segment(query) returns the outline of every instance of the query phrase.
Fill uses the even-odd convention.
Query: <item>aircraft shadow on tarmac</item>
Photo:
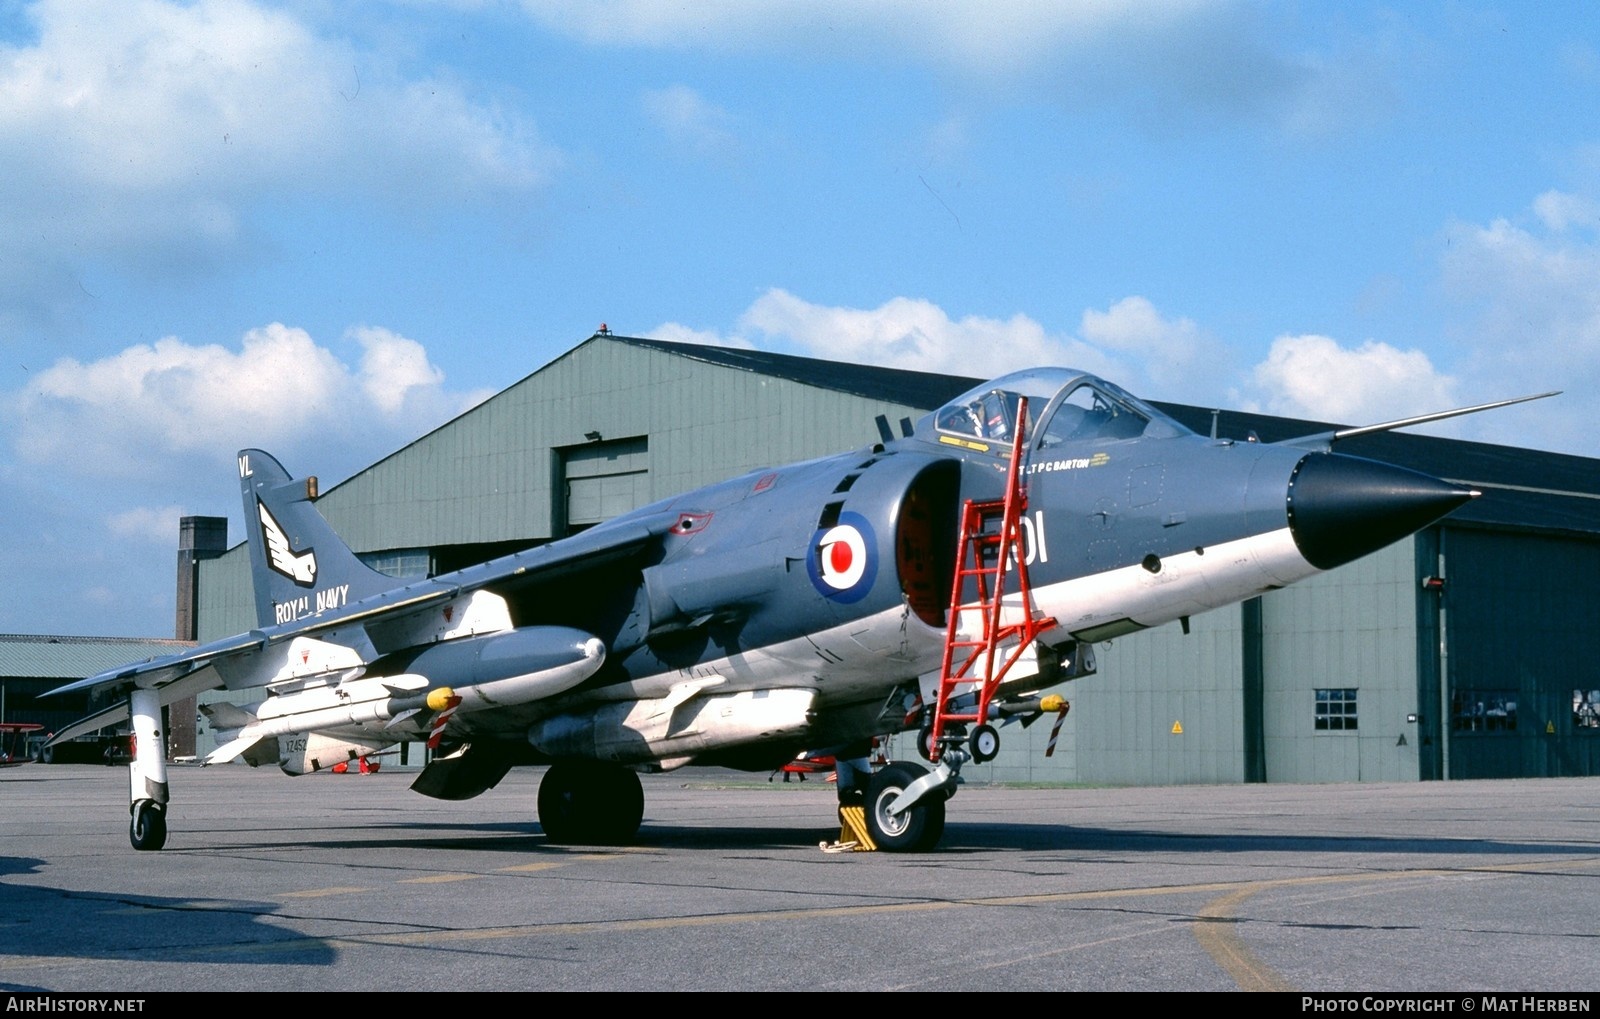
[[[1595,852],[1592,843],[1525,842],[1453,836],[1373,835],[1303,835],[1264,833],[1195,833],[1073,825],[987,822],[950,823],[939,849],[926,854],[883,854],[925,863],[941,857],[994,852],[1212,853],[1361,854],[1401,854],[1421,856],[1543,856]],[[506,823],[412,824],[398,823],[363,826],[373,837],[318,837],[302,828],[297,830],[300,846],[332,850],[391,849],[532,852],[585,852],[616,847],[552,843],[535,824]],[[717,827],[653,824],[647,819],[628,848],[633,850],[736,851],[814,849],[819,842],[838,839],[838,825],[807,828],[801,825]],[[269,838],[254,843],[229,842],[226,849],[280,849],[283,842]],[[175,847],[203,851],[203,846]]]
[[[332,965],[337,955],[331,946],[262,922],[280,911],[281,904],[242,899],[190,898],[181,899],[41,886],[11,880],[17,876],[38,873],[49,864],[44,860],[0,856],[0,895],[11,923],[4,953],[14,958],[135,959],[164,962],[219,962],[307,966]],[[0,992],[30,992],[42,989],[0,981]],[[235,945],[247,945],[268,951],[218,954]],[[295,944],[274,950],[273,944],[281,941]]]

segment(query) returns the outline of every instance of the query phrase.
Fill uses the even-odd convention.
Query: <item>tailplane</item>
[[[315,477],[294,480],[274,457],[260,450],[250,449],[238,453],[241,492],[250,554],[258,622],[263,627],[294,622],[399,586],[402,582],[371,569],[356,556],[312,504],[317,494]]]

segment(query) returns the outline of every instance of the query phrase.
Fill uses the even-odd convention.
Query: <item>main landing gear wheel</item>
[[[986,724],[981,724],[973,730],[969,739],[969,746],[975,763],[982,764],[994,759],[999,753],[1000,739],[998,732],[993,726]]]
[[[905,788],[926,774],[927,770],[915,764],[896,762],[886,766],[873,775],[867,789],[865,817],[869,833],[879,849],[894,852],[920,852],[931,850],[941,838],[945,827],[946,801],[941,792],[932,793],[910,808],[898,814],[891,814],[889,807]]]
[[[587,762],[560,762],[550,766],[541,782],[538,795],[538,813],[541,826],[550,841],[563,844],[619,845],[631,842],[637,833],[643,818],[643,790],[637,773],[620,766]]]
[[[153,851],[162,849],[166,841],[167,831],[164,806],[151,800],[140,800],[133,805],[130,826],[130,843],[134,849],[144,851]]]

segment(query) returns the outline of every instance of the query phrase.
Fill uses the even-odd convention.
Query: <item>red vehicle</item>
[[[809,754],[803,754],[795,759],[783,765],[769,777],[769,781],[778,774],[783,774],[783,782],[789,782],[792,775],[798,775],[802,782],[807,774],[827,773],[827,781],[833,781],[836,759],[832,756],[813,756]]]
[[[8,723],[0,722],[0,766],[20,765],[34,760],[30,737],[44,729],[42,725],[35,723]]]

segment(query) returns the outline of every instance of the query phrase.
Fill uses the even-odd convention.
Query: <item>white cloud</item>
[[[679,84],[663,89],[644,92],[642,100],[646,114],[676,147],[690,154],[704,158],[726,158],[737,155],[740,147],[733,116],[724,109],[706,101],[695,89]]]
[[[1569,392],[1564,398],[1482,416],[1473,426],[1492,441],[1534,445],[1597,456],[1592,410],[1594,393],[1600,390],[1600,202],[1587,196],[1550,191],[1533,202],[1537,231],[1501,218],[1486,225],[1456,224],[1442,255],[1442,290],[1459,322],[1452,327],[1466,349],[1462,370],[1489,399],[1562,388]]]
[[[1124,377],[1136,376],[1147,381],[1151,391],[1147,395],[1168,399],[1197,400],[1229,377],[1232,353],[1190,319],[1165,319],[1148,299],[1136,295],[1118,301],[1105,311],[1085,310],[1079,329],[1084,339],[1100,347],[1124,355]]]
[[[1021,314],[1006,320],[975,316],[953,321],[943,309],[926,300],[896,297],[871,310],[815,305],[778,288],[765,293],[740,318],[740,329],[760,333],[771,339],[787,339],[811,354],[829,359],[959,375],[984,376],[1038,364],[1071,363],[1094,370],[1107,361],[1091,348],[1071,340],[1051,337],[1039,323]]]
[[[932,301],[897,296],[872,309],[817,305],[782,289],[771,289],[748,307],[729,336],[668,322],[649,333],[661,339],[783,350],[834,360],[981,378],[1038,365],[1068,366],[1099,374],[1146,398],[1350,424],[1370,424],[1567,386],[1600,389],[1600,345],[1600,250],[1550,250],[1500,223],[1479,232],[1476,258],[1458,250],[1458,275],[1471,264],[1470,289],[1499,316],[1525,323],[1535,312],[1509,302],[1544,286],[1555,291],[1535,304],[1548,316],[1562,294],[1569,303],[1571,343],[1554,355],[1509,350],[1481,352],[1442,366],[1420,348],[1404,349],[1372,338],[1355,345],[1324,335],[1280,335],[1260,363],[1248,367],[1238,351],[1189,318],[1165,316],[1149,299],[1136,295],[1082,313],[1077,334],[1053,332],[1028,315],[953,317]],[[1424,430],[1464,438],[1595,454],[1593,431],[1582,401],[1567,401],[1558,412],[1553,401],[1422,426]]]
[[[1402,350],[1370,339],[1353,350],[1324,335],[1279,336],[1271,345],[1267,359],[1254,368],[1252,382],[1263,397],[1258,408],[1253,402],[1243,409],[1259,409],[1274,414],[1351,424],[1375,423],[1456,406],[1457,380],[1439,372],[1421,350]]]
[[[398,335],[386,329],[374,327],[357,327],[348,334],[365,348],[361,362],[361,385],[369,400],[383,413],[391,416],[399,412],[405,404],[409,393],[437,388],[444,380],[444,372],[429,362],[426,351],[420,343]]]
[[[174,547],[179,534],[179,523],[184,511],[176,504],[160,507],[138,507],[108,516],[106,523],[110,533],[117,536],[151,543],[164,548]]]
[[[1600,228],[1600,203],[1589,197],[1551,190],[1542,194],[1534,200],[1533,210],[1545,227],[1557,233],[1565,232],[1574,227],[1582,227],[1592,230]]]
[[[754,346],[747,339],[735,336],[725,336],[713,330],[696,330],[680,323],[664,323],[645,333],[645,335],[662,341],[701,345],[735,347],[749,349]]]
[[[285,11],[241,0],[205,0],[183,4],[154,0],[40,0],[27,10],[38,36],[26,44],[0,47],[0,180],[5,180],[0,229],[15,255],[0,262],[0,307],[26,308],[43,287],[59,294],[99,258],[133,271],[154,272],[177,265],[199,272],[224,255],[252,257],[250,210],[280,196],[362,197],[410,213],[448,200],[455,205],[535,185],[555,157],[538,142],[530,125],[470,98],[452,80],[405,80],[378,55],[314,34]]]
[[[1484,384],[1480,378],[1469,388],[1457,373],[1437,366],[1427,353],[1372,340],[1351,346],[1321,335],[1282,335],[1273,342],[1265,359],[1251,368],[1240,368],[1240,355],[1189,318],[1165,316],[1147,299],[1136,295],[1083,313],[1078,335],[1055,333],[1028,316],[954,318],[930,301],[900,297],[866,309],[816,305],[778,288],[756,300],[740,318],[734,339],[665,325],[652,334],[666,338],[668,329],[683,330],[672,338],[728,345],[755,336],[765,349],[797,348],[802,353],[827,359],[984,378],[1024,367],[1059,365],[1094,372],[1150,399],[1232,408],[1346,424],[1369,424],[1537,391]],[[1549,446],[1554,433],[1503,432],[1513,418],[1503,411],[1425,427],[1440,434]]]
[[[1038,60],[1074,41],[1099,39],[1133,30],[1162,32],[1228,6],[1207,0],[1183,0],[1131,8],[1116,2],[1059,3],[1054,0],[1001,0],[981,6],[920,0],[879,0],[870,4],[846,0],[768,0],[759,4],[737,0],[705,0],[691,5],[669,0],[619,0],[601,5],[577,0],[522,0],[522,9],[546,27],[597,45],[749,51],[774,48],[852,54],[880,60],[897,60],[907,54],[975,69],[1013,68]]]
[[[1086,310],[1078,336],[1054,333],[1028,315],[1017,314],[1005,319],[973,315],[956,319],[928,300],[896,297],[871,310],[816,305],[778,288],[765,293],[740,317],[739,332],[760,334],[768,344],[792,344],[817,357],[964,376],[988,377],[1023,368],[1052,364],[1097,373],[1145,396],[1159,399],[1196,400],[1224,390],[1231,360],[1218,342],[1188,319],[1165,319],[1147,299],[1135,296],[1121,300],[1104,311]]]
[[[171,457],[192,457],[208,463],[230,458],[236,449],[253,446],[296,446],[310,442],[333,447],[360,447],[363,455],[380,455],[384,444],[411,439],[482,398],[482,394],[454,394],[443,389],[443,373],[430,363],[420,344],[380,328],[363,327],[351,333],[365,353],[355,370],[302,330],[276,323],[247,332],[237,350],[214,344],[196,346],[172,336],[88,363],[66,358],[35,375],[20,393],[10,394],[4,403],[19,459],[90,476],[122,476],[172,467]]]
[[[606,50],[627,47],[721,53],[775,53],[801,60],[844,60],[874,66],[919,63],[980,87],[1025,85],[1041,97],[1067,105],[1112,106],[1162,124],[1204,123],[1220,117],[1264,118],[1295,134],[1325,134],[1354,119],[1384,115],[1394,104],[1384,43],[1349,34],[1327,44],[1327,53],[1289,53],[1277,39],[1293,35],[1274,22],[1292,21],[1297,15],[1224,0],[1180,0],[1136,5],[1105,0],[999,0],[981,5],[920,0],[765,0],[756,4],[742,0],[614,0],[600,5],[583,0],[521,0],[522,10],[544,28]]]

